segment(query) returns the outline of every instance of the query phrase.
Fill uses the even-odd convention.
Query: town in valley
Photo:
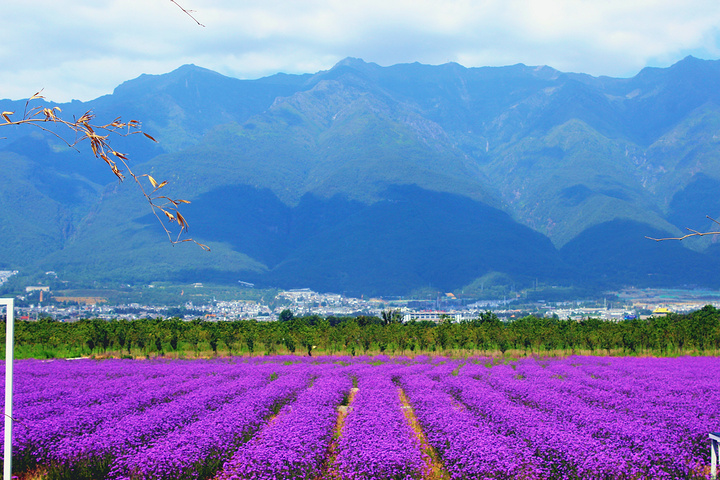
[[[69,295],[65,292],[54,292],[49,285],[24,285],[24,295],[18,295],[17,318],[21,320],[34,320],[49,318],[59,321],[74,321],[86,318],[113,319],[168,318],[177,317],[185,320],[226,321],[241,320],[276,321],[284,310],[290,310],[294,316],[345,317],[363,315],[380,317],[387,310],[398,311],[404,321],[460,322],[476,318],[483,312],[491,311],[505,322],[528,315],[577,320],[592,318],[614,321],[696,311],[707,305],[720,306],[720,292],[694,289],[627,289],[594,298],[553,301],[531,298],[532,289],[495,299],[466,299],[449,292],[431,292],[422,297],[388,297],[358,298],[336,293],[319,293],[308,288],[257,291],[251,283],[240,282],[240,286],[234,293],[223,290],[222,298],[217,298],[217,287],[196,283],[178,286],[148,285],[134,289],[135,298],[162,290],[174,291],[178,301],[174,304],[164,295],[162,301],[113,301],[112,296],[103,296],[103,289],[97,289],[86,295]],[[0,286],[14,276],[18,271],[0,271]],[[248,292],[262,292],[261,298],[248,299]],[[47,272],[48,276],[56,277],[55,272]]]

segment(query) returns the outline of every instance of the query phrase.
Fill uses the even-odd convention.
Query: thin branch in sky
[[[193,10],[188,10],[183,7],[175,0],[169,0],[179,8],[200,26],[205,27],[205,25],[204,25],[197,20],[197,19],[191,14],[196,12]]]
[[[699,236],[714,235],[712,236],[720,235],[720,231],[716,231],[700,232],[696,230],[690,228],[686,228],[690,233],[679,237],[659,238],[655,238],[646,236],[646,238],[657,241],[676,240],[684,240],[685,238]],[[706,218],[719,225],[720,225],[720,221],[713,218],[706,214]]]

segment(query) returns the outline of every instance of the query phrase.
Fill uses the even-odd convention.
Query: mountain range
[[[540,284],[588,289],[611,289],[626,286],[720,286],[720,252],[714,236],[657,243],[645,237],[680,237],[687,227],[703,230],[713,226],[706,216],[720,214],[720,62],[689,57],[667,68],[646,68],[630,79],[560,72],[548,66],[466,67],[453,63],[436,66],[415,63],[384,67],[349,57],[326,71],[301,75],[279,74],[255,80],[237,80],[191,64],[164,75],[144,75],[119,85],[112,94],[89,101],[56,105],[68,119],[92,109],[98,120],[137,119],[158,144],[139,136],[112,138],[113,146],[130,157],[134,171],[168,181],[167,194],[192,201],[181,209],[189,224],[189,236],[211,248],[209,253],[188,242],[172,247],[133,182],[118,183],[106,166],[87,152],[86,144],[73,150],[52,134],[27,126],[4,127],[0,144],[0,164],[4,177],[0,191],[0,269],[16,269],[29,275],[52,270],[64,279],[89,282],[249,282],[260,285],[373,295],[406,295],[425,288],[471,295],[491,286]],[[1,100],[2,111],[23,112],[25,101]]]

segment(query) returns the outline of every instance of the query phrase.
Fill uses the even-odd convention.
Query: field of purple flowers
[[[293,357],[239,358],[185,361],[89,360],[19,361],[15,368],[14,472],[22,478],[144,480],[177,479],[480,479],[709,479],[709,431],[720,431],[720,358],[705,357],[655,358],[579,357],[502,361],[485,358]]]

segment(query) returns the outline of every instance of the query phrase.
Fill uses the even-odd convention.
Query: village
[[[580,320],[593,318],[609,321],[617,321],[678,313],[686,313],[700,309],[706,305],[720,306],[720,298],[704,296],[700,298],[653,296],[646,291],[636,292],[635,299],[627,295],[619,302],[578,300],[552,303],[541,301],[523,303],[515,299],[484,300],[466,303],[457,299],[450,293],[424,300],[391,298],[355,298],[333,293],[319,293],[306,288],[280,291],[275,298],[272,306],[250,300],[218,300],[198,302],[190,301],[174,306],[133,303],[110,305],[94,297],[74,298],[72,302],[63,301],[68,297],[54,297],[54,302],[43,302],[52,294],[47,287],[26,287],[27,299],[35,298],[38,302],[17,306],[19,320],[35,320],[47,318],[59,321],[74,321],[86,318],[114,319],[169,318],[176,317],[185,320],[226,321],[241,320],[276,321],[284,310],[290,310],[294,316],[344,317],[364,315],[381,317],[382,313],[390,310],[398,312],[404,321],[461,322],[471,320],[490,310],[504,322],[530,315],[549,318]]]

